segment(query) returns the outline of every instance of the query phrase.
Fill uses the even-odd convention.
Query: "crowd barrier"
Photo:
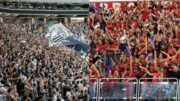
[[[98,87],[98,83],[99,83],[98,79],[92,78],[93,79],[89,79],[88,86],[89,84],[88,90],[89,100],[92,101],[97,101],[98,99],[98,90],[99,92]]]
[[[142,78],[138,80],[134,78],[101,78],[103,79],[90,78],[88,84],[89,84],[88,97],[88,101],[180,101],[180,88],[179,90],[180,84],[180,80],[173,78],[159,78],[155,79],[149,78]],[[179,98],[178,96],[179,93]]]

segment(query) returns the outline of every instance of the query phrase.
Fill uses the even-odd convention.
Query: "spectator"
[[[83,22],[84,23],[70,23],[65,25],[74,35],[82,40],[86,43],[87,43],[88,37],[88,26],[87,28],[88,24]]]

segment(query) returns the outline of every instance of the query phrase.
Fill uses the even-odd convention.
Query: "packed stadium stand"
[[[54,0],[0,0],[0,11],[5,13],[9,12],[10,13],[18,13],[25,14],[23,13],[30,14],[55,14],[64,15],[62,14],[71,15],[77,14],[80,15],[87,15],[88,13],[88,4],[87,0],[58,0],[60,1]]]
[[[47,9],[52,10],[67,10],[71,9],[78,10],[86,10],[88,9],[88,5],[87,0],[62,0],[57,2],[57,0],[1,0],[0,2],[1,2],[0,6],[4,8],[19,9],[40,9],[49,10]]]
[[[0,101],[87,101],[87,96],[88,86],[86,82],[88,77],[88,55],[86,51],[88,47],[87,42],[84,38],[87,38],[88,32],[87,18],[88,14],[88,4],[87,0],[83,0],[83,2],[79,0],[11,0],[0,0]],[[71,27],[76,24],[76,28]]]
[[[161,101],[178,101],[178,82],[180,78],[180,9],[180,4],[179,0],[110,0],[90,0],[89,11],[89,25],[88,23],[89,31],[90,44],[89,67],[89,78],[90,76],[89,85],[90,85],[89,90],[90,99],[93,101],[97,100],[102,101]]]

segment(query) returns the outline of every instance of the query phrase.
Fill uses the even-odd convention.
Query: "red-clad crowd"
[[[90,3],[89,26],[90,49],[89,64],[90,67],[89,72],[89,77],[92,78],[104,78],[102,77],[111,78],[166,78],[171,77],[180,78],[180,21],[178,20],[180,17],[180,2],[176,1],[158,1],[154,1],[122,2],[116,2],[115,5],[111,2],[105,3]]]

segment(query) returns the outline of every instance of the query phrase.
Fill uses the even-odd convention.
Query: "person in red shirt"
[[[149,72],[149,70],[147,68],[140,66],[141,69],[145,70],[145,71],[148,75],[152,76],[154,82],[156,82],[158,78],[163,78],[164,77],[163,73],[164,75],[163,69],[153,72],[154,73]]]

